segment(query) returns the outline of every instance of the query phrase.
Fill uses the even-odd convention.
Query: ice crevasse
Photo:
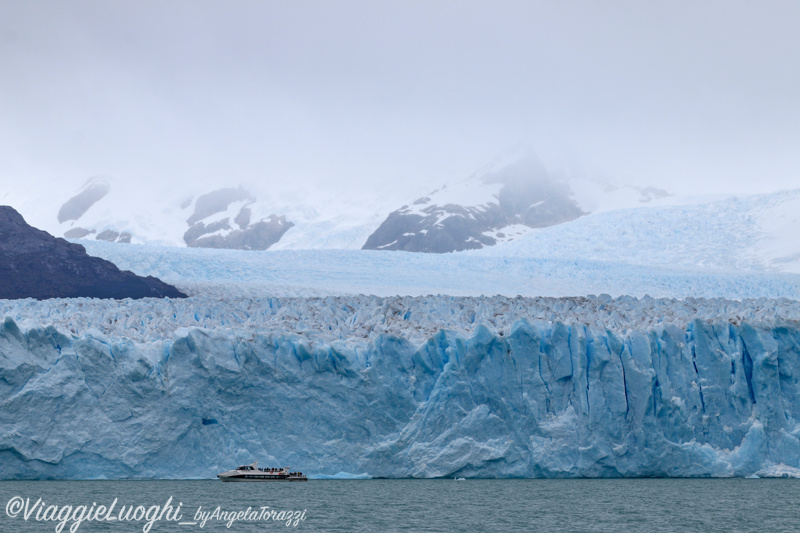
[[[317,476],[350,474],[378,477],[560,477],[797,475],[800,469],[800,324],[781,318],[764,321],[700,319],[615,331],[602,325],[518,319],[503,333],[481,325],[467,333],[443,329],[418,342],[395,333],[324,341],[299,334],[181,327],[165,338],[143,341],[91,331],[76,336],[54,326],[23,327],[10,317],[0,326],[0,478],[205,478],[242,463],[280,464]]]

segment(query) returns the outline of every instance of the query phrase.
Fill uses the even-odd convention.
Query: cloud
[[[89,176],[103,172],[122,179],[179,187],[257,182],[264,186],[285,187],[297,183],[320,188],[411,188],[463,177],[521,140],[533,145],[546,162],[579,166],[623,180],[689,190],[746,192],[796,186],[800,175],[800,75],[795,67],[800,61],[800,4],[789,2],[514,2],[133,1],[3,2],[0,24],[0,156],[7,164],[0,177],[5,187],[27,181],[68,180],[78,186]]]

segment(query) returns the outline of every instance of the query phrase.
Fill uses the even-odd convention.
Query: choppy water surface
[[[85,521],[79,524],[76,531],[144,531],[149,519],[134,520],[135,514],[155,517],[154,505],[160,514],[171,496],[173,502],[159,520],[153,520],[149,531],[267,531],[271,530],[336,531],[658,531],[797,531],[800,526],[800,479],[658,479],[578,480],[313,480],[306,483],[223,483],[215,481],[0,481],[0,531],[40,532],[55,531],[60,521],[36,520],[36,511],[42,518],[50,505],[66,516],[65,506],[73,506],[71,517],[79,506],[109,506],[118,500],[111,515],[118,520]],[[27,521],[23,518],[25,501],[34,509]],[[133,506],[130,520],[119,520],[121,510],[125,512]],[[210,517],[218,507],[226,519]],[[66,521],[63,532],[76,525],[72,519]],[[236,512],[240,518],[226,526]],[[44,505],[33,507],[40,498]]]

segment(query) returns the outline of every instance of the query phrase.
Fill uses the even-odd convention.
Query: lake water
[[[312,480],[305,483],[224,483],[216,481],[0,481],[0,532],[54,532],[60,521],[43,519],[80,515],[83,504],[104,520],[80,522],[76,531],[144,532],[149,519],[163,513],[160,520],[153,520],[149,532],[231,531],[235,532],[296,530],[333,532],[454,531],[648,531],[679,532],[688,531],[800,531],[800,479],[581,479],[571,480]],[[23,518],[26,498],[31,513],[27,521]],[[66,521],[63,532],[77,524],[71,519]],[[226,525],[236,512],[241,519]],[[98,507],[110,507],[117,500],[111,513]],[[171,496],[171,509],[164,508]],[[136,512],[145,518],[135,521]],[[212,516],[218,506],[217,519]]]

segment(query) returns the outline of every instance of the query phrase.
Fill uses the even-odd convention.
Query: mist
[[[463,179],[499,155],[522,144],[533,148],[549,168],[627,183],[659,186],[674,192],[767,192],[800,185],[800,39],[800,3],[780,1],[577,2],[175,1],[82,1],[60,2],[0,0],[0,182],[5,190],[45,187],[75,190],[91,175],[105,174],[140,187],[176,190],[251,183],[267,190],[303,187],[314,191],[411,193],[445,181]]]

